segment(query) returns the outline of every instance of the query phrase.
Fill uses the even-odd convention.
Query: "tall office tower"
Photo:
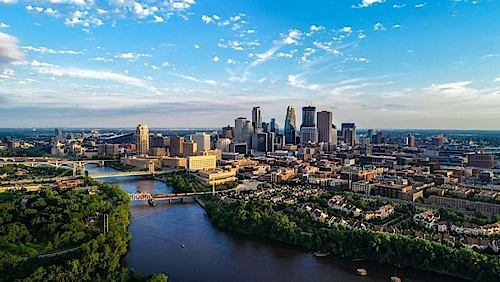
[[[276,123],[275,118],[272,118],[270,123],[270,127],[269,132],[274,132],[275,134],[279,133],[279,125]]]
[[[415,145],[415,136],[411,135],[408,135],[408,143],[407,143],[409,147],[414,147]]]
[[[333,141],[333,116],[332,112],[324,111],[320,111],[322,112],[317,112],[317,120],[318,138],[318,142],[325,142],[332,143]]]
[[[252,135],[252,149],[262,152],[267,152],[268,150],[268,133],[264,132],[257,132]]]
[[[260,131],[265,132],[269,132],[270,126],[270,124],[265,122],[262,122],[262,128],[261,126],[262,130]]]
[[[335,144],[336,145],[338,141],[338,133],[337,128],[333,123],[332,128],[332,138],[333,144]]]
[[[222,136],[222,138],[226,138],[233,139],[234,134],[233,133],[233,128],[228,125],[227,127],[223,127],[222,130],[221,138]]]
[[[260,107],[253,107],[252,114],[252,125],[254,129],[255,132],[259,132],[262,131],[262,119],[261,114]]]
[[[183,157],[187,157],[196,155],[197,149],[197,144],[195,141],[191,140],[187,140],[183,142],[182,146],[183,150],[182,155]]]
[[[192,134],[190,139],[194,141],[197,145],[197,150],[194,152],[200,152],[210,150],[210,135],[204,132],[202,133],[200,133]]]
[[[216,143],[216,147],[217,149],[222,151],[223,152],[229,152],[229,148],[231,143],[231,140],[227,138],[221,138],[223,139],[218,139]]]
[[[247,143],[248,147],[248,148],[252,148],[251,144],[252,140],[252,136],[254,132],[254,129],[250,121],[246,120],[245,124],[242,129],[242,141]]]
[[[183,153],[183,149],[184,137],[176,136],[174,136],[170,138],[170,156],[173,157],[181,157]]]
[[[286,115],[284,128],[285,142],[287,144],[295,144],[296,142],[296,117],[295,110],[293,106],[288,106]]]
[[[56,142],[61,141],[63,140],[63,136],[62,131],[58,128],[56,128],[55,131],[54,141]]]
[[[147,125],[145,124],[139,124],[136,129],[135,135],[136,139],[136,149],[137,155],[147,155],[149,150],[149,130]]]
[[[341,128],[341,130],[343,137],[345,143],[351,145],[351,146],[355,146],[356,142],[356,128],[355,123],[342,123]]]
[[[235,120],[235,125],[233,133],[234,133],[234,140],[237,141],[243,141],[242,130],[247,120],[245,117],[240,117],[236,119]]]
[[[316,115],[316,108],[312,106],[307,106],[302,108],[302,121],[301,128],[304,127],[316,127],[315,121]]]
[[[314,127],[302,127],[300,130],[300,143],[304,144],[311,143],[318,143],[318,132],[316,128]]]

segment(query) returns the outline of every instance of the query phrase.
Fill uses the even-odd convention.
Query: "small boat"
[[[332,253],[324,253],[318,252],[314,252],[313,255],[317,257],[325,257],[330,255]]]
[[[402,281],[401,278],[400,278],[396,276],[392,276],[391,278],[391,282],[401,282]]]
[[[182,248],[185,248],[185,245],[181,245]]]
[[[357,274],[361,276],[366,276],[367,274],[367,273],[366,269],[362,268],[357,268],[356,271]]]

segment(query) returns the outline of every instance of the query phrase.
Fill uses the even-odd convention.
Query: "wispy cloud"
[[[11,27],[9,25],[2,22],[1,24],[0,22],[0,28],[6,28]]]
[[[48,67],[43,66],[39,68],[39,74],[46,74],[51,75],[57,77],[67,76],[75,78],[90,79],[109,81],[113,81],[135,86],[146,88],[150,89],[149,85],[140,79],[135,78],[111,72],[90,70],[84,69],[70,68]]]
[[[179,74],[173,74],[175,75],[188,80],[191,81],[201,83],[212,85],[216,85],[217,83],[217,82],[213,80],[203,79],[198,79],[192,76],[190,76]]]
[[[24,46],[20,49],[35,52],[43,53],[56,54],[64,54],[75,55],[82,54],[84,53],[80,51],[68,50],[56,50],[45,47],[38,47],[28,46]]]
[[[122,53],[115,55],[115,58],[119,58],[131,61],[135,61],[141,57],[152,57],[152,55],[150,54],[144,54],[129,52],[127,53]]]

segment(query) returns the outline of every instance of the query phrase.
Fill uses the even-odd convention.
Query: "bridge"
[[[181,200],[185,198],[191,198],[195,199],[199,196],[211,194],[214,194],[214,190],[210,192],[194,192],[184,193],[162,194],[151,194],[146,192],[140,193],[130,193],[128,194],[131,200],[134,201],[144,201],[153,202],[159,200],[167,200],[169,203],[173,200]]]
[[[143,171],[115,172],[104,173],[92,174],[87,175],[92,178],[104,178],[113,177],[132,176],[140,176],[157,175],[166,174],[174,172],[178,170],[179,169],[166,169],[156,170],[154,164],[150,162],[148,171]]]

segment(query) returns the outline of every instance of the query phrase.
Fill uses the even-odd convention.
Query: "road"
[[[81,248],[80,246],[78,247],[77,247],[60,251],[53,253],[46,254],[40,255],[38,255],[38,258],[45,258],[52,257],[68,253],[68,252],[72,252],[77,250]]]

